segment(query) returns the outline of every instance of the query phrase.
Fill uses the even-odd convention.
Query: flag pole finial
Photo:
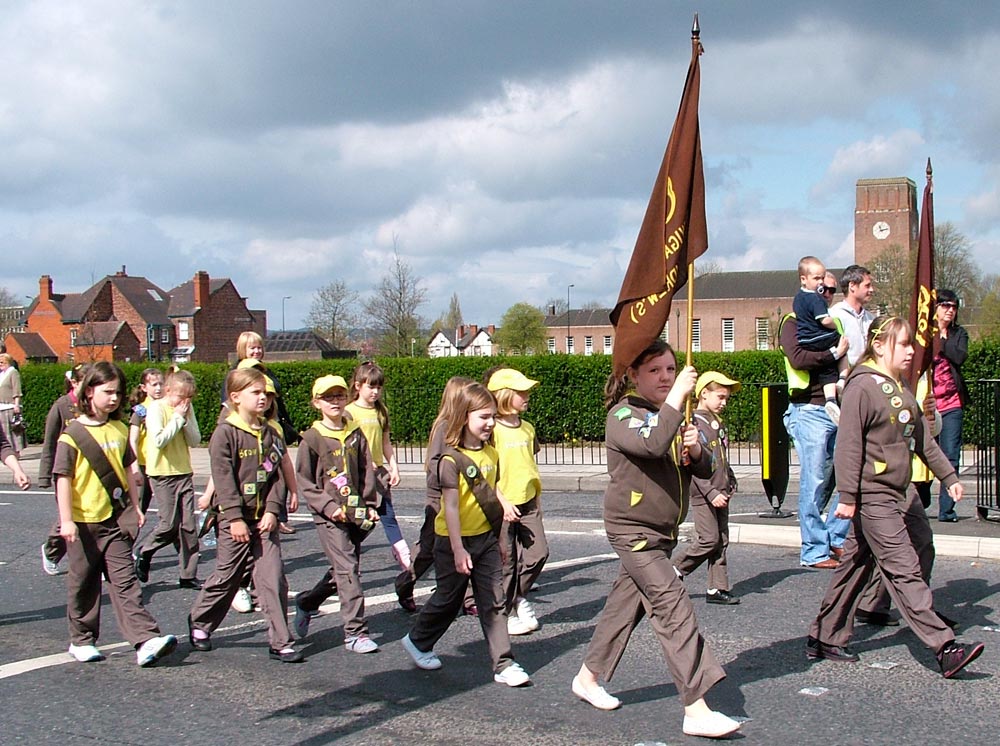
[[[695,13],[693,22],[692,31],[692,40],[700,40],[700,29],[699,22],[698,13]]]
[[[932,179],[932,173],[933,173],[932,169],[931,160],[929,156],[927,160],[926,173],[926,177],[929,183]]]

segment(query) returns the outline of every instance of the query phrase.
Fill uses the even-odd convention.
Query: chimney
[[[39,282],[39,301],[46,301],[50,300],[53,293],[53,282],[50,275],[41,275]]]
[[[478,333],[479,329],[478,325],[474,324],[470,324],[470,333],[472,337],[475,337]]]
[[[209,302],[209,274],[205,271],[198,270],[194,276],[194,306],[197,308],[206,308]]]
[[[490,323],[487,327],[487,331],[488,333],[491,337],[495,335],[495,325]]]
[[[127,265],[122,265],[121,270],[114,275],[117,277],[127,277],[126,266]]]
[[[464,338],[466,331],[466,327],[464,324],[460,324],[456,332],[456,336],[458,340]]]

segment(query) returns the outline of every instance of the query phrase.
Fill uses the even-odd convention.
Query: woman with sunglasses
[[[960,369],[968,355],[968,332],[957,323],[958,298],[953,291],[939,288],[936,292],[936,318],[938,334],[934,341],[933,376],[933,392],[942,421],[941,430],[936,439],[940,447],[956,470],[959,464],[962,442],[963,408],[972,401]],[[958,522],[954,502],[942,484],[939,499],[938,520],[944,522]]]

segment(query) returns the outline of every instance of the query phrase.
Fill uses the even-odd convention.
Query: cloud
[[[833,159],[825,175],[811,190],[811,197],[821,201],[833,194],[842,194],[847,190],[852,190],[857,180],[861,178],[874,178],[904,175],[918,158],[918,154],[925,144],[920,134],[911,130],[904,129],[892,133],[887,136],[879,135],[865,141],[858,141],[837,149]]]

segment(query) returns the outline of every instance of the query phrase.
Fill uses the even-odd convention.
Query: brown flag
[[[916,262],[916,269],[909,318],[909,322],[913,331],[914,354],[908,378],[911,390],[915,392],[918,380],[930,366],[933,358],[933,339],[935,331],[934,304],[934,242],[933,187],[931,162],[928,157],[926,172],[927,181],[923,196]]]
[[[668,319],[673,294],[688,281],[688,265],[707,250],[708,242],[705,203],[705,188],[699,129],[700,56],[702,49],[698,36],[696,19],[692,42],[692,56],[678,113],[615,308],[609,316],[616,331],[613,358],[614,375],[620,377],[626,369],[662,332]]]

